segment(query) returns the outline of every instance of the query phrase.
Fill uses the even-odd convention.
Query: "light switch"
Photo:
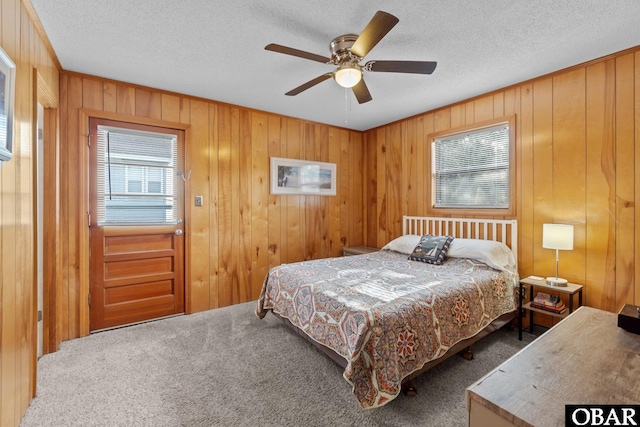
[[[198,207],[202,207],[203,205],[203,196],[195,196],[195,206]]]

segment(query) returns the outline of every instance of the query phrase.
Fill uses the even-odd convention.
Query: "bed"
[[[270,269],[265,279],[255,312],[261,319],[270,311],[344,367],[343,376],[352,386],[357,401],[362,408],[380,407],[397,397],[403,386],[418,375],[511,321],[515,317],[517,306],[517,222],[513,220],[490,220],[455,218],[437,218],[405,216],[403,220],[403,234],[390,242],[378,252],[354,256],[313,260],[281,265]]]

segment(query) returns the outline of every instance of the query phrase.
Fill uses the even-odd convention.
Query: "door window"
[[[177,135],[160,133],[102,125],[97,125],[97,203],[98,225],[139,224],[160,224],[175,223],[177,218]]]

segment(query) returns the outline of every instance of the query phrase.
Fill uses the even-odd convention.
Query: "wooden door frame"
[[[42,232],[43,248],[43,355],[57,350],[55,313],[55,288],[59,282],[59,197],[59,114],[57,98],[40,73],[37,68],[33,68],[32,81],[34,98],[33,102],[32,139],[32,169],[33,195],[33,219],[35,226],[33,236],[33,307],[34,321],[32,327],[32,352],[33,356],[30,361],[32,365],[31,392],[32,397],[36,396],[37,351],[38,273],[38,256],[37,249],[39,236],[38,231],[38,220],[36,207],[39,202],[37,194],[37,174],[38,174],[36,149],[37,145],[37,109],[38,103],[44,107],[43,173],[45,182],[49,182],[51,191],[45,192],[43,203],[43,228]]]
[[[191,139],[191,125],[154,119],[81,108],[79,112],[78,128],[79,156],[81,160],[80,169],[80,175],[86,178],[80,184],[80,192],[78,199],[78,212],[80,212],[77,225],[80,236],[79,249],[79,276],[80,280],[78,294],[80,303],[79,312],[79,336],[88,336],[90,329],[90,314],[88,301],[90,289],[89,267],[90,245],[88,218],[90,202],[89,197],[89,151],[88,142],[90,118],[105,119],[181,130],[185,132],[184,147],[185,170],[190,170],[189,148]],[[191,269],[187,261],[190,257],[190,230],[191,206],[187,201],[191,199],[190,186],[185,184],[184,195],[184,282],[185,314],[191,314],[191,303],[190,298],[191,288],[190,283]]]

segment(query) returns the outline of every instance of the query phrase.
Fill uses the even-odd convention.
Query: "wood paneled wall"
[[[58,289],[58,342],[88,334],[87,299],[88,258],[86,206],[86,136],[82,135],[82,121],[92,115],[104,115],[124,120],[181,123],[186,129],[186,157],[191,174],[187,186],[185,227],[187,272],[186,293],[187,312],[195,312],[257,299],[266,273],[271,266],[308,259],[341,255],[343,246],[364,244],[364,154],[362,133],[234,106],[76,74],[63,72],[60,77],[61,133],[61,231],[62,287]],[[337,164],[337,195],[329,197],[309,196],[275,196],[269,194],[270,160],[271,156],[332,162]],[[194,195],[204,195],[204,207],[193,207]]]
[[[0,426],[17,426],[35,392],[36,344],[36,321],[35,212],[35,180],[34,137],[37,89],[34,83],[38,78],[51,89],[51,93],[56,97],[58,92],[58,70],[30,17],[28,10],[20,0],[3,0],[0,4],[0,45],[16,65],[16,91],[14,123],[13,158],[7,162],[0,163],[0,398]]]
[[[70,73],[58,73],[59,64],[31,18],[29,1],[3,0],[0,4],[0,45],[17,63],[14,158],[0,167],[0,425],[17,425],[35,391],[35,229],[34,156],[35,101],[43,84],[52,107],[60,106],[59,148],[44,147],[60,159],[48,159],[54,195],[58,198],[53,217],[54,254],[55,306],[51,308],[50,336],[54,350],[61,341],[88,334],[88,234],[86,228],[86,162],[81,119],[92,111],[126,119],[182,123],[187,130],[187,155],[192,173],[187,188],[187,305],[189,313],[256,299],[268,268],[281,263],[339,255],[343,246],[364,244],[380,247],[401,233],[402,214],[427,215],[430,197],[429,134],[513,114],[517,115],[517,208],[520,275],[548,275],[553,271],[553,252],[540,247],[543,222],[564,222],[576,225],[575,250],[561,253],[561,275],[585,286],[586,304],[615,312],[625,302],[640,304],[640,264],[635,261],[640,245],[640,151],[635,146],[640,137],[640,50],[631,50],[362,133],[162,91]],[[338,194],[334,197],[269,195],[269,157],[273,156],[328,161],[338,165]],[[205,196],[204,208],[190,206],[194,195]],[[56,116],[49,113],[50,127],[57,127]]]
[[[555,251],[542,248],[542,224],[550,222],[569,223],[575,226],[574,251],[560,251],[560,275],[576,283],[585,284],[586,305],[617,312],[624,303],[640,304],[640,263],[635,262],[640,252],[640,114],[640,49],[636,48],[482,96],[365,132],[365,151],[367,183],[366,244],[379,247],[400,234],[402,214],[427,215],[431,198],[429,153],[431,133],[452,129],[512,114],[516,114],[517,216],[519,223],[519,271],[521,276],[535,275],[546,276],[554,274]]]

